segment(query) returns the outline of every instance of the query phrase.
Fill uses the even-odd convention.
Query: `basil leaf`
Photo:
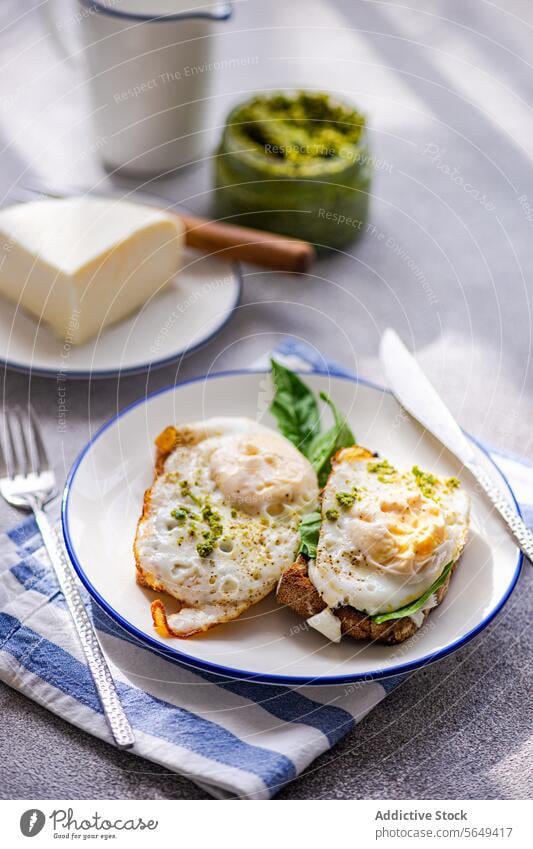
[[[422,596],[410,604],[396,611],[390,613],[375,615],[370,618],[378,624],[391,620],[397,619],[414,614],[423,607],[425,603],[430,597],[434,593],[443,585],[453,565],[454,561],[450,561],[445,567],[440,576]]]
[[[275,395],[270,407],[270,411],[277,421],[278,427],[282,434],[288,439],[306,456],[309,444],[319,432],[319,414],[317,402],[313,393],[297,375],[274,360],[271,359],[272,373],[275,389]]]
[[[302,517],[299,529],[301,542],[298,554],[302,553],[312,559],[316,558],[317,548],[321,523],[321,516],[320,512],[313,512]]]
[[[331,459],[339,449],[354,445],[356,440],[349,426],[332,401],[326,393],[320,392],[320,398],[331,408],[334,418],[334,425],[325,433],[317,435],[310,443],[307,454],[308,458],[315,469],[320,487],[324,486],[331,470]]]

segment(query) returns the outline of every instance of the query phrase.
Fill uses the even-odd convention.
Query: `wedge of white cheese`
[[[341,642],[341,623],[330,608],[325,609],[306,620],[308,625],[321,633],[329,640],[336,643]]]
[[[83,197],[78,198],[42,200],[21,204],[0,210],[0,292],[49,326],[59,338],[68,338],[69,343],[80,344],[95,336],[107,326],[120,320],[137,310],[171,280],[179,268],[185,231],[178,217],[151,207],[114,199]]]

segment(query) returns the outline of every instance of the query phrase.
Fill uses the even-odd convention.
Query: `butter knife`
[[[429,431],[450,451],[458,458],[474,477],[480,487],[502,518],[514,541],[529,560],[533,563],[533,535],[529,530],[506,497],[478,461],[473,447],[416,361],[393,330],[389,328],[383,334],[380,346],[380,355],[390,388],[401,405],[425,428]]]

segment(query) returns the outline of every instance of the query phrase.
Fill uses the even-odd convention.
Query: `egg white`
[[[275,586],[282,572],[293,560],[299,544],[298,530],[301,514],[317,508],[318,492],[315,472],[305,457],[282,435],[245,418],[218,418],[190,424],[178,431],[177,446],[168,457],[149,494],[143,517],[139,525],[135,546],[138,565],[158,586],[181,602],[181,611],[167,616],[170,629],[175,636],[186,636],[234,618],[268,594]],[[171,516],[174,509],[187,511],[186,519]],[[204,520],[205,507],[212,512]],[[205,544],[212,549],[205,553]]]
[[[469,520],[469,499],[463,489],[453,480],[432,476],[434,484],[427,486],[422,479],[411,471],[405,472],[373,471],[376,460],[364,449],[355,448],[342,450],[337,456],[322,497],[322,524],[316,559],[309,564],[309,577],[328,606],[334,608],[345,604],[370,615],[395,611],[421,597],[438,578],[447,564],[457,560],[465,544]]]

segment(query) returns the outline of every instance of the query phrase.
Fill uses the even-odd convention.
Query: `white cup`
[[[217,27],[232,16],[232,3],[201,0],[75,0],[75,11],[66,12],[64,3],[50,1],[42,4],[56,48],[71,59],[85,58],[89,75],[97,137],[97,147],[107,168],[145,176],[159,175],[199,159],[206,148],[204,142],[210,84],[213,42]],[[79,31],[80,44],[76,47],[68,35],[74,20]]]

